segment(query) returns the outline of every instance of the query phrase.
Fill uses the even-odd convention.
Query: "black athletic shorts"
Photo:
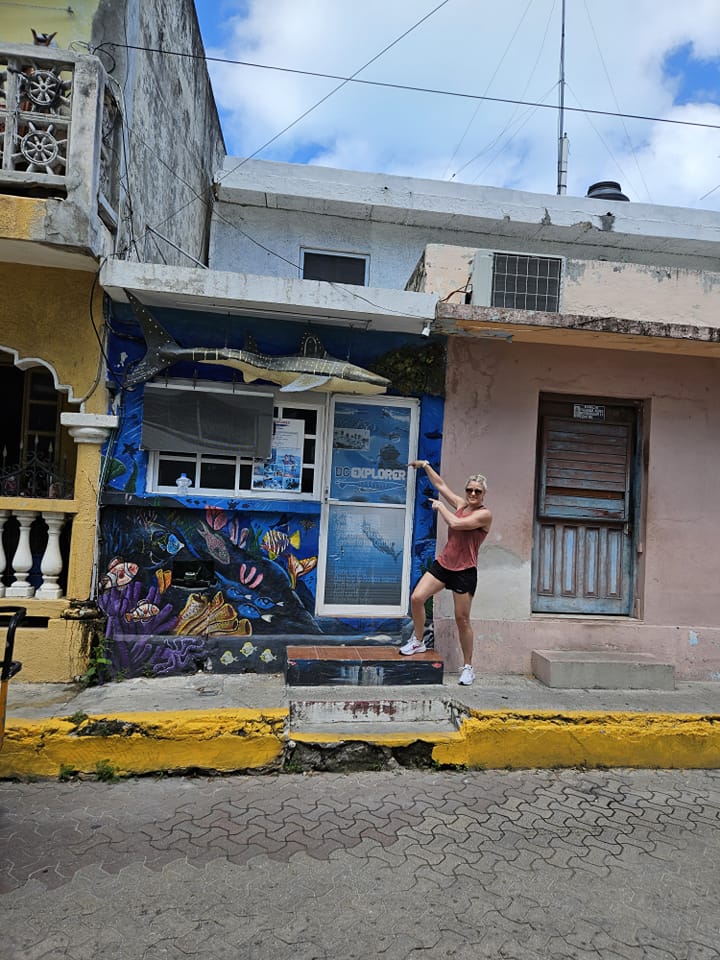
[[[462,594],[468,593],[473,597],[476,590],[477,584],[477,568],[469,568],[458,571],[452,571],[445,568],[436,560],[431,565],[428,572],[437,579],[444,583],[445,587],[455,593]]]

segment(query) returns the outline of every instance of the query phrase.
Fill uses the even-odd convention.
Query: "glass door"
[[[333,400],[330,417],[329,460],[321,523],[320,560],[318,575],[318,611],[321,615],[356,616],[404,616],[408,610],[412,536],[412,511],[415,477],[406,464],[416,456],[417,441],[418,401],[386,398],[357,400],[337,398]]]

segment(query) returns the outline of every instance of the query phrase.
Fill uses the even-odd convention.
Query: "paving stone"
[[[108,784],[92,782],[0,784],[0,910],[3,916],[3,960],[97,960],[175,960],[179,958],[271,960],[382,958],[386,960],[471,960],[719,960],[717,892],[720,875],[720,774],[716,771],[531,771],[455,772],[410,770],[378,774],[137,780]]]

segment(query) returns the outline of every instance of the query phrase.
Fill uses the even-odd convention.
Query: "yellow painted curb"
[[[420,741],[432,744],[432,758],[438,765],[486,769],[567,767],[720,768],[720,715],[531,711],[470,711],[456,733],[416,733],[406,730],[386,733],[364,733],[360,723],[353,729],[321,734],[309,732],[288,733],[289,711],[282,708],[128,713],[118,715],[38,720],[12,719],[6,722],[4,746],[0,752],[0,778],[53,778],[74,773],[127,776],[181,770],[224,772],[280,770],[288,740],[304,744],[334,744],[362,742],[392,749]]]
[[[471,711],[460,727],[461,738],[452,743],[438,743],[431,756],[438,764],[492,769],[507,768],[587,767],[696,768],[720,768],[720,715],[581,712],[527,711]]]
[[[286,709],[225,709],[218,711],[150,712],[88,717],[77,723],[69,719],[52,718],[39,721],[15,719],[6,722],[4,745],[0,754],[0,778],[55,777],[73,772],[95,774],[100,766],[105,774],[128,775],[187,769],[198,769],[224,772],[267,769],[277,763],[282,756],[288,713]]]

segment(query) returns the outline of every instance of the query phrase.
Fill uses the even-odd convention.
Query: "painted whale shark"
[[[251,336],[246,338],[246,344],[243,349],[208,347],[181,347],[142,303],[130,291],[124,291],[139,321],[147,346],[146,354],[126,375],[124,383],[125,388],[132,388],[145,382],[174,363],[186,361],[228,366],[241,372],[246,383],[261,380],[277,384],[283,392],[309,391],[334,392],[369,395],[385,393],[390,384],[389,380],[353,364],[333,358],[326,353],[318,337],[311,334],[304,335],[299,354],[276,356],[259,353]]]

